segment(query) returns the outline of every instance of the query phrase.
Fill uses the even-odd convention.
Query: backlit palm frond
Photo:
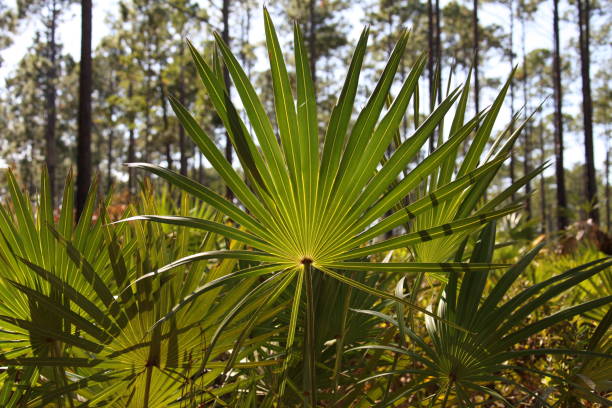
[[[595,364],[609,364],[611,357],[595,350],[580,351],[567,349],[517,348],[517,344],[523,344],[530,336],[572,317],[612,302],[612,295],[569,307],[549,316],[532,321],[529,316],[559,295],[611,266],[610,259],[601,259],[569,270],[521,291],[508,299],[508,290],[542,248],[542,244],[528,253],[505,273],[498,282],[486,292],[486,274],[465,274],[461,280],[459,273],[452,273],[436,312],[444,320],[438,320],[426,317],[427,336],[422,338],[397,318],[386,315],[378,315],[404,332],[405,339],[416,347],[410,347],[393,343],[361,346],[353,350],[375,352],[381,350],[400,356],[400,360],[393,371],[382,371],[376,375],[365,378],[361,382],[374,381],[382,377],[410,375],[412,380],[383,400],[378,406],[386,406],[404,400],[423,387],[436,390],[432,398],[432,406],[446,407],[455,404],[470,406],[473,395],[480,394],[489,399],[509,404],[500,393],[487,385],[494,383],[510,384],[546,406],[546,397],[539,395],[514,379],[511,375],[503,375],[505,371],[524,371],[563,382],[559,376],[541,371],[537,368],[516,364],[514,359],[530,356],[553,354],[579,354]],[[482,233],[472,256],[473,261],[491,260],[495,241],[495,224],[490,224]],[[447,325],[446,320],[458,325],[465,330]],[[587,388],[582,387],[581,391],[590,394]],[[419,362],[419,367],[415,368],[414,361]],[[574,382],[572,386],[580,386]]]
[[[352,122],[356,94],[369,33],[366,27],[359,40],[345,82],[320,144],[315,90],[300,28],[295,24],[294,35],[296,94],[292,90],[290,77],[282,55],[278,38],[268,12],[264,10],[265,31],[274,96],[275,128],[247,75],[220,36],[216,35],[216,43],[235,86],[250,126],[243,121],[225,88],[219,67],[211,67],[190,43],[189,47],[202,82],[219,117],[224,124],[245,174],[245,181],[241,177],[180,102],[171,97],[171,106],[185,129],[234,194],[238,203],[229,201],[202,185],[181,175],[151,164],[131,163],[130,167],[146,169],[211,205],[233,221],[232,225],[185,216],[139,215],[127,220],[146,220],[210,231],[245,244],[249,250],[228,250],[216,256],[260,262],[258,267],[233,272],[201,287],[179,302],[172,312],[158,322],[165,322],[204,293],[247,277],[268,276],[260,290],[277,294],[279,289],[290,287],[294,290],[292,312],[285,346],[290,359],[304,292],[306,300],[306,340],[312,352],[305,365],[309,382],[310,405],[316,405],[315,371],[312,348],[316,299],[314,289],[322,275],[374,296],[399,302],[407,307],[438,319],[437,315],[405,299],[352,278],[344,271],[369,272],[403,275],[414,272],[427,272],[445,275],[458,270],[479,273],[502,266],[485,263],[433,262],[395,263],[372,263],[369,256],[455,236],[463,238],[493,220],[516,211],[518,206],[460,211],[452,217],[389,239],[374,240],[426,213],[439,204],[452,206],[458,196],[478,200],[483,194],[482,185],[487,183],[503,161],[503,153],[479,166],[479,160],[498,114],[505,89],[492,107],[464,123],[463,118],[467,101],[465,88],[452,91],[415,130],[413,134],[398,145],[386,160],[385,155],[397,133],[426,64],[425,56],[418,58],[389,106],[385,109],[399,64],[408,40],[408,32],[403,32],[366,104]],[[403,172],[455,106],[459,116],[447,140],[408,173]],[[443,166],[446,174],[425,197],[405,205],[403,199],[429,178],[438,177]],[[455,181],[449,178],[458,148],[475,131],[475,137]],[[174,264],[207,258],[209,254],[194,255]],[[241,305],[246,305],[256,297],[246,295]]]
[[[58,220],[45,216],[45,205],[39,205],[38,218],[34,219],[26,206],[27,200],[9,173],[12,189],[12,203],[16,217],[3,231],[2,258],[8,261],[0,265],[0,279],[2,291],[0,334],[2,344],[0,364],[9,368],[3,374],[3,406],[70,406],[76,401],[87,401],[88,406],[123,407],[162,407],[179,400],[190,403],[211,401],[257,379],[257,377],[229,381],[225,384],[217,384],[225,370],[225,363],[204,363],[204,355],[222,356],[238,345],[241,350],[237,370],[279,364],[261,353],[258,361],[252,360],[250,351],[277,333],[274,328],[249,339],[242,339],[243,325],[250,322],[259,324],[273,317],[287,306],[282,303],[269,308],[270,300],[264,297],[250,303],[237,313],[211,348],[210,341],[218,325],[243,297],[257,287],[256,279],[245,280],[228,295],[219,299],[220,290],[213,291],[191,303],[190,308],[178,311],[167,325],[153,327],[157,321],[171,312],[177,301],[218,276],[225,276],[237,267],[236,259],[227,259],[216,262],[201,261],[173,269],[172,273],[157,276],[155,271],[175,257],[185,255],[191,242],[187,228],[171,235],[161,224],[104,226],[108,221],[102,206],[96,222],[91,222],[96,195],[91,194],[85,211],[74,229],[71,207],[73,188],[71,180],[67,182],[63,211]],[[159,211],[150,193],[141,196],[142,207],[137,211]],[[216,247],[216,235],[209,232],[200,249],[211,253]],[[193,206],[185,194],[180,211],[186,216]],[[40,201],[49,199],[44,177]],[[45,259],[55,253],[55,265]],[[233,249],[240,250],[242,243],[231,243]],[[25,237],[30,241],[27,245],[17,245]],[[2,215],[10,218],[10,212],[4,207]],[[252,315],[255,310],[259,312],[254,321]]]

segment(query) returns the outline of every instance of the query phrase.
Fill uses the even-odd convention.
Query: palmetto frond
[[[498,282],[486,291],[486,274],[467,274],[461,280],[459,274],[452,273],[437,309],[437,315],[445,320],[436,320],[426,316],[427,337],[422,337],[410,330],[401,319],[381,314],[377,315],[397,327],[415,347],[390,344],[367,345],[353,349],[373,351],[381,350],[399,355],[401,360],[392,371],[382,371],[361,381],[366,382],[376,378],[391,376],[412,375],[413,380],[381,402],[380,406],[388,406],[409,396],[417,389],[428,386],[437,389],[431,405],[437,401],[442,408],[450,401],[461,406],[470,406],[473,394],[482,394],[492,399],[508,403],[496,390],[485,385],[496,382],[510,384],[547,406],[546,401],[531,390],[502,372],[510,370],[525,371],[563,381],[559,377],[532,367],[514,364],[513,359],[528,356],[551,354],[578,354],[597,364],[609,365],[610,356],[594,350],[581,351],[565,349],[517,349],[515,345],[522,344],[530,336],[572,317],[611,303],[612,296],[607,296],[570,307],[549,316],[533,321],[527,320],[531,314],[559,295],[611,266],[612,261],[604,258],[566,271],[519,292],[508,299],[509,289],[545,244],[541,244],[529,252],[502,275]],[[491,258],[495,242],[495,227],[492,222],[482,233],[472,256],[473,261],[485,261]],[[573,381],[572,386],[580,388],[580,392],[597,398],[598,396]],[[446,320],[458,324],[463,330],[449,326]],[[414,368],[414,360],[420,364],[420,368]]]
[[[397,145],[389,157],[385,155],[396,136],[426,63],[425,56],[418,58],[389,106],[385,109],[408,38],[408,32],[402,33],[374,90],[356,118],[352,120],[357,89],[369,33],[366,27],[359,40],[345,82],[320,144],[315,90],[299,24],[294,26],[295,77],[296,93],[294,97],[289,74],[282,55],[278,38],[268,12],[264,10],[265,31],[273,86],[276,130],[268,117],[255,89],[224,41],[217,34],[216,44],[240,97],[250,127],[243,120],[225,88],[217,58],[212,68],[190,43],[189,48],[201,79],[237,153],[246,181],[236,171],[179,101],[171,97],[171,104],[178,118],[196,144],[235,195],[239,203],[230,202],[204,186],[179,174],[151,164],[133,162],[129,166],[148,170],[209,204],[230,218],[234,225],[182,216],[140,215],[128,220],[148,220],[210,231],[245,244],[248,250],[196,254],[167,266],[162,272],[194,260],[215,257],[260,261],[259,266],[233,272],[205,285],[181,300],[164,321],[204,293],[234,280],[270,274],[259,290],[274,293],[295,281],[295,292],[286,346],[290,350],[294,339],[302,290],[311,306],[312,279],[317,279],[316,271],[358,289],[379,297],[394,300],[435,318],[440,318],[408,301],[350,278],[344,271],[388,273],[432,272],[444,275],[454,271],[484,272],[500,266],[487,263],[457,263],[445,258],[435,262],[405,263],[371,263],[365,257],[454,236],[463,239],[489,222],[517,210],[518,205],[497,209],[501,199],[488,207],[473,211],[491,179],[500,167],[518,133],[511,135],[499,153],[479,165],[481,156],[492,131],[507,85],[491,108],[464,122],[468,88],[453,90],[415,130],[413,134]],[[456,112],[452,129],[446,141],[440,140],[439,146],[410,172],[404,173],[426,142],[442,124],[454,106]],[[470,205],[438,223],[429,223],[426,228],[415,229],[417,219],[439,206],[456,206],[458,196]],[[459,146],[473,133],[475,138],[455,178],[453,168]],[[434,187],[417,201],[406,204],[403,199],[426,181],[435,178]],[[398,227],[408,225],[406,234],[374,242],[373,240]],[[246,295],[239,305],[246,305],[260,291]],[[234,319],[230,313],[225,323]]]
[[[255,280],[246,280],[222,300],[216,299],[217,291],[199,299],[164,326],[151,329],[155,322],[170,312],[176,301],[208,281],[229,273],[235,268],[236,259],[223,260],[207,271],[208,262],[192,263],[158,279],[137,279],[189,251],[190,233],[185,229],[171,235],[159,224],[105,226],[109,221],[102,207],[94,223],[95,194],[90,194],[85,210],[75,227],[72,208],[74,186],[70,177],[67,183],[61,213],[56,221],[51,211],[47,177],[43,176],[38,212],[33,213],[27,197],[21,192],[12,174],[8,173],[12,207],[0,207],[2,221],[0,247],[0,339],[1,345],[0,366],[9,368],[0,372],[0,406],[5,407],[30,406],[73,406],[75,400],[87,401],[88,406],[121,407],[161,407],[180,400],[191,404],[212,400],[235,390],[244,380],[221,386],[214,383],[226,368],[224,363],[202,364],[206,351],[219,355],[232,349],[241,337],[244,321],[250,321],[253,310],[260,310],[256,322],[261,323],[287,307],[283,302],[270,309],[263,307],[264,299],[252,302],[235,317],[236,325],[229,325],[211,351],[206,347],[218,324],[240,298],[255,286]],[[277,333],[272,330],[241,342],[245,353]],[[262,358],[255,363],[242,353],[238,366],[245,368],[279,364],[273,359]],[[142,207],[138,211],[159,211],[151,195],[146,193],[141,196]],[[202,250],[212,250],[216,245],[216,234],[207,234]],[[184,194],[181,210],[186,216],[193,205]],[[205,217],[213,218],[213,211],[196,211]],[[194,267],[206,273],[189,273]],[[242,244],[234,243],[238,251]]]
[[[143,219],[213,231],[244,243],[254,249],[248,253],[228,251],[224,256],[257,260],[275,266],[277,271],[302,270],[305,263],[326,273],[346,268],[386,272],[435,271],[446,273],[455,268],[469,270],[488,270],[492,265],[464,264],[374,264],[358,261],[365,256],[404,247],[466,231],[474,231],[488,222],[516,210],[513,206],[461,218],[371,245],[371,240],[403,224],[435,206],[451,199],[455,193],[466,191],[489,175],[490,166],[476,167],[477,160],[452,183],[446,183],[417,202],[402,207],[381,222],[376,222],[441,165],[472,132],[481,120],[491,123],[498,112],[494,109],[458,126],[448,140],[389,191],[390,186],[440,124],[459,96],[459,90],[452,92],[381,167],[381,162],[393,136],[399,127],[425,64],[425,58],[418,59],[388,110],[382,112],[409,34],[403,33],[372,95],[348,132],[359,75],[369,31],[364,29],[341,94],[329,122],[323,145],[320,150],[315,96],[299,26],[295,25],[295,45],[297,96],[295,101],[276,33],[268,15],[265,11],[266,35],[273,80],[278,138],[252,85],[223,41],[217,36],[217,43],[241,99],[255,138],[251,135],[228,96],[218,75],[190,44],[190,49],[203,82],[219,115],[225,124],[249,181],[244,182],[192,117],[176,99],[170,100],[175,112],[193,139],[232,190],[244,208],[226,200],[194,181],[165,169],[150,164],[132,163],[131,167],[144,168],[166,179],[223,212],[238,225],[233,226],[187,217],[136,216],[129,220]]]

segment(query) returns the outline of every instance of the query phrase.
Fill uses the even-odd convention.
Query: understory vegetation
[[[321,125],[306,47],[299,24],[294,26],[293,71],[287,68],[271,17],[265,12],[264,21],[274,100],[271,116],[225,41],[217,34],[212,58],[206,58],[189,42],[187,46],[212,106],[225,127],[241,166],[235,168],[177,97],[169,101],[180,123],[232,194],[229,198],[185,175],[151,163],[128,163],[141,177],[140,191],[121,207],[116,193],[101,198],[94,182],[79,218],[74,215],[74,179],[68,175],[59,207],[54,207],[46,172],[36,195],[28,195],[10,170],[6,174],[9,196],[0,207],[0,407],[369,407],[549,407],[610,406],[612,370],[611,349],[612,261],[589,239],[577,240],[570,255],[559,254],[555,241],[524,239],[511,221],[524,205],[523,187],[544,171],[545,163],[503,188],[491,189],[528,120],[499,123],[513,73],[501,86],[492,104],[469,118],[470,75],[459,88],[435,89],[441,100],[424,119],[416,113],[407,132],[403,125],[408,110],[420,111],[419,83],[427,64],[426,55],[416,58],[400,86],[393,86],[410,34],[403,31],[364,106],[355,103],[370,29],[362,31],[329,123]],[[231,102],[222,73],[227,68],[240,103]]]

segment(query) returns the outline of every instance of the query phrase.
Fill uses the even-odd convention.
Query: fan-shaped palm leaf
[[[71,406],[78,401],[87,401],[88,406],[121,407],[161,407],[178,400],[205,402],[235,391],[238,385],[255,381],[256,377],[221,385],[213,384],[224,371],[224,363],[202,364],[208,342],[218,324],[240,298],[255,287],[255,280],[246,280],[221,300],[214,291],[192,303],[190,308],[179,312],[167,325],[150,330],[154,323],[169,312],[177,301],[208,281],[228,274],[235,268],[236,260],[228,259],[211,265],[204,261],[173,269],[173,273],[154,279],[137,279],[173,259],[187,254],[190,239],[188,230],[184,229],[177,234],[170,234],[160,224],[121,225],[117,228],[103,227],[108,221],[103,207],[96,222],[91,222],[96,194],[90,194],[86,209],[75,228],[72,210],[73,184],[68,179],[62,212],[57,222],[53,220],[47,188],[48,179],[44,177],[36,219],[11,173],[8,174],[13,206],[0,207],[0,212],[5,222],[2,226],[0,288],[2,294],[0,322],[0,365],[9,367],[1,376],[3,386],[0,398],[3,407],[30,406]],[[279,313],[287,304],[282,302],[270,309],[270,298],[262,297],[243,308],[235,318],[237,325],[229,325],[210,352],[216,355],[229,352],[240,340],[243,347],[239,367],[258,367],[277,363],[274,359],[251,361],[247,353],[278,332],[274,329],[249,339],[241,339],[242,325],[253,320],[251,316],[254,310],[260,311],[253,323],[259,323]],[[140,211],[159,211],[151,194],[142,194]],[[208,234],[202,247],[210,254],[216,245],[214,234]],[[185,216],[191,210],[191,202],[184,194],[181,210]],[[236,251],[242,244],[232,243]],[[260,353],[259,360],[267,358]]]
[[[401,124],[426,62],[425,56],[418,58],[386,112],[385,105],[408,39],[408,32],[402,33],[376,86],[365,106],[351,123],[360,72],[368,38],[368,28],[363,31],[356,49],[341,93],[331,116],[320,147],[315,90],[300,28],[295,24],[294,35],[297,97],[292,92],[290,79],[270,15],[264,10],[266,41],[270,61],[277,129],[272,125],[254,87],[220,36],[216,36],[216,43],[242,102],[252,133],[239,115],[224,86],[219,67],[211,67],[190,43],[190,49],[198,71],[214,107],[225,126],[246,177],[245,182],[178,100],[171,98],[171,106],[188,133],[237,198],[239,204],[227,200],[194,181],[173,172],[151,164],[131,163],[131,167],[149,170],[216,208],[234,221],[234,225],[182,216],[168,217],[145,215],[133,217],[128,220],[146,220],[212,231],[243,243],[252,249],[245,251],[227,250],[218,256],[259,261],[261,266],[234,272],[202,287],[180,301],[171,314],[160,320],[165,321],[202,294],[234,280],[266,274],[272,275],[262,285],[261,291],[270,291],[283,285],[290,279],[296,282],[286,347],[290,352],[294,341],[302,291],[306,294],[306,327],[313,328],[315,296],[312,289],[322,274],[381,298],[391,299],[435,318],[439,317],[413,303],[349,277],[344,270],[386,273],[432,272],[446,274],[454,270],[485,271],[497,266],[477,263],[371,263],[365,257],[392,250],[478,230],[488,222],[517,210],[516,205],[495,210],[492,206],[475,214],[465,211],[448,221],[375,243],[373,239],[388,232],[430,209],[478,186],[490,177],[490,163],[478,168],[478,162],[502,102],[464,123],[466,97],[459,103],[456,123],[447,140],[401,179],[396,181],[445,118],[460,96],[461,90],[452,91],[410,137],[400,144],[388,159],[385,155]],[[455,182],[447,174],[426,197],[408,205],[398,205],[412,191],[454,159],[458,147],[480,125],[474,144]],[[312,351],[308,360],[310,404],[316,404],[315,370]],[[175,265],[212,256],[201,254],[177,261]],[[247,305],[257,291],[245,297],[240,305]],[[306,339],[312,349],[313,334],[308,329]],[[230,323],[234,316],[230,313],[223,323]],[[480,197],[479,189],[469,197]],[[495,163],[501,165],[503,152]],[[392,214],[378,222],[389,210]]]
[[[388,406],[412,394],[417,388],[434,386],[437,391],[431,403],[438,401],[443,408],[451,400],[463,406],[470,406],[472,394],[484,394],[493,399],[508,403],[498,392],[483,385],[499,382],[510,384],[546,404],[542,398],[508,376],[500,375],[505,370],[522,370],[561,380],[558,376],[540,371],[536,368],[520,366],[512,363],[513,359],[531,355],[554,354],[579,354],[605,360],[610,360],[610,356],[594,350],[582,352],[564,349],[518,349],[514,346],[523,342],[530,336],[566,319],[612,302],[612,296],[607,296],[567,308],[539,320],[525,323],[530,314],[554,298],[609,267],[612,263],[609,259],[601,259],[569,270],[520,292],[506,301],[508,290],[543,246],[541,243],[507,271],[488,293],[485,292],[486,274],[466,274],[461,281],[458,273],[452,273],[436,313],[445,320],[436,320],[426,317],[428,338],[422,338],[397,319],[388,315],[376,314],[386,321],[401,329],[419,351],[400,345],[369,345],[358,347],[353,350],[382,350],[397,354],[404,361],[397,365],[394,371],[382,371],[361,381],[371,381],[382,377],[411,374],[413,380],[381,402],[378,406]],[[480,240],[472,255],[474,261],[490,260],[493,252],[495,231],[493,223],[481,233]],[[447,324],[446,319],[460,326],[466,330],[459,330]],[[420,368],[415,368],[414,361],[420,363]]]

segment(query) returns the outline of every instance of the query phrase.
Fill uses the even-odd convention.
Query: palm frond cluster
[[[275,122],[271,120],[244,70],[218,35],[214,59],[210,65],[190,43],[189,48],[203,84],[232,141],[244,175],[235,169],[178,99],[170,98],[174,112],[197,146],[237,198],[231,201],[188,177],[149,163],[130,163],[130,167],[148,170],[182,191],[178,204],[170,198],[161,201],[146,187],[137,204],[130,206],[120,221],[113,224],[106,212],[111,197],[97,207],[93,191],[84,214],[74,223],[72,179],[68,179],[59,218],[54,216],[44,176],[35,212],[9,172],[10,204],[0,208],[0,406],[107,407],[223,406],[256,407],[474,406],[491,401],[512,405],[503,387],[511,385],[520,396],[546,407],[552,397],[564,402],[586,398],[603,404],[610,384],[596,379],[610,378],[609,339],[609,293],[539,316],[555,298],[610,270],[611,260],[597,259],[518,290],[515,285],[543,245],[534,248],[512,265],[495,263],[496,220],[521,209],[512,198],[542,167],[498,193],[486,195],[487,188],[499,171],[524,125],[493,132],[509,83],[505,83],[491,107],[466,120],[469,84],[450,91],[409,136],[400,134],[410,102],[418,108],[419,82],[427,60],[418,58],[393,98],[391,89],[410,34],[403,32],[366,104],[356,113],[356,96],[368,39],[367,27],[359,38],[340,97],[321,136],[315,92],[300,26],[294,28],[295,75],[288,72],[270,16],[263,12],[274,95]],[[584,350],[556,347],[519,348],[535,334],[593,310],[599,324]],[[566,376],[519,364],[522,357],[573,355],[575,366]],[[516,372],[527,372],[559,382],[554,392],[530,388],[516,379]],[[221,59],[228,70],[241,101],[242,115],[225,88]],[[422,159],[418,157],[431,138],[438,146]]]

